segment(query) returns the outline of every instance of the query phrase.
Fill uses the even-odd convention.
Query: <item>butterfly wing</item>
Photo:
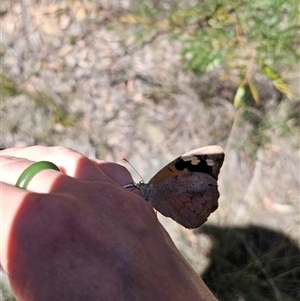
[[[219,172],[224,160],[224,153],[222,148],[216,145],[212,145],[192,150],[184,154],[172,161],[151,178],[148,184],[141,183],[139,186],[142,196],[157,210],[164,215],[173,219],[185,227],[190,228],[194,228],[198,227],[204,223],[209,215],[218,207],[218,201],[219,195],[217,181]]]
[[[187,172],[175,176],[166,178],[160,181],[150,184],[144,184],[140,187],[141,193],[148,202],[158,211],[162,214],[171,218],[182,225],[187,228],[196,228],[202,225],[207,219],[210,214],[217,209],[219,194],[217,186],[217,181],[211,176],[205,173]]]
[[[192,172],[196,172],[205,173],[211,176],[217,181],[219,172],[224,160],[224,153],[223,149],[219,146],[216,145],[206,146],[207,147],[198,148],[186,153],[172,161],[153,176],[149,182],[149,184],[160,181],[163,179],[177,175],[183,173]]]

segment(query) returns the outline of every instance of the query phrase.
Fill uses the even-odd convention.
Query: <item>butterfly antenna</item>
[[[141,175],[140,174],[134,167],[127,159],[123,158],[123,160],[129,164],[141,179],[141,183],[142,182],[144,181]]]

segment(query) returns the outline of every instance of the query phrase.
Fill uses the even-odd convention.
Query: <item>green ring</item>
[[[18,179],[16,184],[15,186],[20,188],[22,189],[26,189],[29,183],[36,174],[43,170],[50,169],[60,171],[60,170],[56,165],[51,162],[47,161],[41,161],[33,164],[24,170],[23,172]]]

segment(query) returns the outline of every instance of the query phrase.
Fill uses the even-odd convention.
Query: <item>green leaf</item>
[[[279,73],[278,73],[268,65],[265,63],[261,63],[262,67],[265,74],[272,82],[273,84],[276,88],[278,90],[284,95],[290,99],[292,98],[292,93],[289,88],[287,84],[284,80],[280,75]]]
[[[237,90],[235,95],[234,97],[233,104],[236,109],[240,108],[245,102],[245,98],[246,90],[244,84],[241,84]]]

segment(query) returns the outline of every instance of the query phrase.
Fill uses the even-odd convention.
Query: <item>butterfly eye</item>
[[[209,157],[207,155],[203,155],[203,159],[205,160]]]

